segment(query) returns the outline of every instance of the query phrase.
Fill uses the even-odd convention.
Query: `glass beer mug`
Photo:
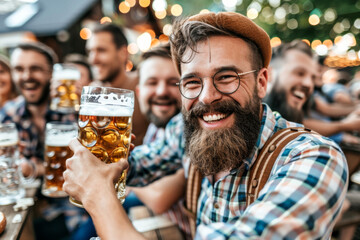
[[[77,127],[76,123],[50,122],[46,124],[45,137],[45,160],[44,164],[45,168],[44,182],[41,191],[43,195],[50,197],[63,197],[68,195],[62,190],[62,186],[64,182],[63,173],[66,169],[66,159],[67,159],[73,156],[73,153],[68,146],[70,141],[77,135]]]
[[[78,123],[79,129],[78,138],[82,145],[89,149],[97,158],[106,163],[118,162],[122,158],[128,158],[131,137],[132,123],[132,117],[134,106],[134,92],[130,90],[116,88],[102,87],[85,86],[82,91],[81,98],[81,103]],[[125,199],[126,171],[124,171],[115,186],[118,199],[123,203]],[[81,203],[70,197],[70,202],[77,206],[82,207]]]
[[[52,82],[56,87],[56,96],[52,98],[51,107],[52,110],[64,113],[71,113],[79,111],[79,98],[76,92],[76,82],[80,79],[81,75],[79,70],[74,66],[67,64],[55,64],[53,70]]]
[[[31,183],[34,179],[35,171],[29,177],[25,178],[22,174],[20,166],[19,154],[18,147],[19,138],[18,137],[18,132],[14,123],[6,123],[4,124],[0,124],[0,205],[7,205],[15,202],[19,199],[25,196],[25,190],[22,185],[23,184]],[[34,164],[33,166],[34,170],[35,168]]]

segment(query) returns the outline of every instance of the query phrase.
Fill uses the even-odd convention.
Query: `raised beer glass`
[[[132,117],[134,106],[134,92],[130,90],[115,88],[103,87],[85,86],[82,91],[81,98],[81,103],[78,123],[79,129],[78,138],[82,145],[89,149],[97,158],[106,163],[112,163],[117,162],[122,158],[128,158],[131,137],[132,123]],[[118,199],[123,203],[125,199],[126,171],[124,171],[115,186]],[[77,206],[82,207],[82,203],[70,197],[70,202]]]
[[[73,156],[73,153],[68,146],[70,141],[77,135],[77,131],[78,129],[76,123],[50,122],[46,124],[45,141],[45,163],[44,161],[45,169],[44,182],[41,191],[43,195],[50,197],[64,197],[68,195],[62,190],[62,186],[64,182],[63,173],[66,169],[66,159],[67,159]]]
[[[55,85],[56,90],[55,97],[52,98],[51,107],[52,110],[64,113],[71,113],[79,111],[79,98],[76,92],[76,82],[80,79],[81,75],[79,70],[74,66],[67,64],[55,64],[53,69],[52,84]]]
[[[19,199],[25,196],[25,190],[22,184],[30,183],[34,180],[35,174],[35,170],[31,175],[26,178],[23,176],[21,171],[18,146],[19,140],[18,132],[14,123],[4,123],[0,125],[0,205],[5,205],[10,204],[15,202]],[[34,170],[35,168],[33,164]]]

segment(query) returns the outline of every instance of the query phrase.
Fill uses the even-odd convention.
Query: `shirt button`
[[[219,209],[220,207],[219,203],[215,203],[214,206],[215,209]]]

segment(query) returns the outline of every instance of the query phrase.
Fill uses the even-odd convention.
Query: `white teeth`
[[[220,120],[226,117],[226,115],[224,114],[213,114],[211,115],[207,115],[205,116],[204,114],[203,119],[207,122]]]
[[[295,96],[302,99],[305,98],[305,93],[301,91],[297,90],[296,89],[293,93]]]

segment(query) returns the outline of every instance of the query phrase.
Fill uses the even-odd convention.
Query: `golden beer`
[[[57,91],[59,95],[59,101],[57,105],[57,108],[61,110],[62,109],[75,109],[77,112],[79,109],[79,98],[77,94],[76,93],[76,85],[75,85],[77,81],[76,79],[62,79],[60,80],[60,84],[57,88]]]
[[[64,182],[63,173],[66,169],[66,159],[67,159],[73,156],[73,153],[68,146],[46,146],[45,151],[46,151],[45,160],[45,184],[43,194],[47,196],[66,196],[66,194],[62,192],[62,186]]]
[[[78,134],[78,138],[82,145],[89,149],[97,158],[106,163],[114,163],[120,161],[121,158],[128,158],[131,139],[133,104],[134,93],[130,90],[100,87],[90,87],[88,86],[83,88],[81,99],[82,99],[78,122],[79,129]],[[118,199],[123,203],[125,198],[126,172],[125,170],[115,186]],[[82,203],[70,197],[70,202],[77,206],[82,207]]]
[[[66,160],[74,155],[68,146],[68,145],[72,138],[76,137],[77,132],[77,128],[76,124],[67,124],[55,122],[51,122],[46,125],[45,153],[45,160],[44,164],[45,168],[44,183],[42,187],[42,194],[49,197],[63,197],[68,195],[62,190],[62,186],[64,182],[63,173],[66,169]]]
[[[76,83],[80,78],[80,71],[75,67],[71,65],[65,64],[55,64],[54,67],[52,82],[56,87],[56,96],[52,98],[51,107],[52,110],[66,113],[70,113],[79,110],[79,98],[76,92]]]

